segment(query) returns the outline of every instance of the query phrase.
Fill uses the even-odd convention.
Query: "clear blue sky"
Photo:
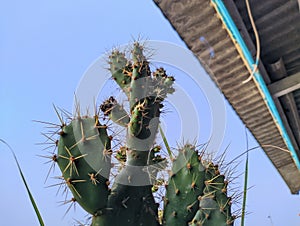
[[[73,102],[73,96],[83,74],[91,63],[111,47],[127,43],[140,35],[150,40],[158,40],[171,42],[183,46],[184,44],[158,9],[150,0],[110,1],[97,1],[93,0],[85,1],[56,1],[13,0],[2,2],[0,9],[0,101],[1,105],[0,130],[0,137],[8,142],[14,149],[47,226],[68,225],[74,225],[74,219],[83,220],[85,214],[78,205],[75,214],[73,210],[63,217],[68,206],[60,206],[59,201],[63,201],[64,197],[56,194],[57,188],[44,188],[56,182],[51,177],[45,185],[44,182],[49,166],[42,163],[46,161],[36,156],[40,154],[46,154],[41,147],[35,144],[44,140],[40,134],[43,130],[43,126],[31,120],[40,120],[58,122],[52,107],[52,103],[71,111]],[[275,226],[286,225],[300,225],[300,201],[298,196],[291,195],[289,189],[260,148],[250,153],[250,159],[249,186],[253,186],[249,191],[246,224],[250,226],[256,225],[271,226],[270,215]],[[5,146],[0,145],[1,160],[0,169],[1,180],[0,193],[0,207],[1,225],[38,225],[35,215],[29,201],[12,157]],[[230,143],[228,154],[229,160],[245,151],[246,145],[244,127],[230,107],[226,105],[227,112],[226,128],[223,148]],[[200,122],[206,123],[208,115],[200,113],[209,111],[204,108],[199,110]],[[235,181],[235,186],[242,190],[243,175]],[[238,175],[243,173],[243,165],[245,158],[240,158],[242,162],[236,169]],[[250,137],[249,147],[257,146],[254,138]],[[210,136],[204,133],[204,139]],[[190,95],[194,98],[192,89]],[[235,225],[239,225],[238,219]]]

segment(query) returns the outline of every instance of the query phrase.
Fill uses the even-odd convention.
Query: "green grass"
[[[23,183],[24,184],[28,195],[31,203],[33,207],[36,214],[38,220],[41,226],[43,226],[45,225],[43,221],[42,217],[38,208],[34,200],[32,193],[31,193],[21,168],[16,156],[13,150],[9,144],[5,141],[2,139],[0,139],[0,142],[4,144],[4,145],[8,147],[8,148],[11,152],[17,165],[18,169],[19,172],[22,179]]]

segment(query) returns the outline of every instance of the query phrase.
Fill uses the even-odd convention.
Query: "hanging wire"
[[[246,80],[242,82],[244,84],[248,82],[252,79],[255,72],[257,71],[260,57],[260,41],[258,32],[255,24],[251,10],[250,3],[249,5],[249,0],[245,0],[248,14],[251,24],[252,27],[255,35],[256,43],[256,50],[257,48],[256,57],[256,61],[250,75]]]

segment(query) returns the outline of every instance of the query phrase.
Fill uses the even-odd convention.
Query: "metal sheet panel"
[[[287,148],[269,111],[261,95],[254,82],[251,81],[246,84],[241,83],[250,75],[235,46],[217,15],[209,0],[155,0],[155,2],[177,32],[196,56],[236,111],[241,119],[250,130],[262,146],[265,152],[289,187],[292,193],[297,193],[300,189],[300,173],[293,161],[290,154],[270,146],[263,145],[275,145],[284,149],[288,149]],[[270,25],[273,17],[281,14],[274,12],[281,6],[285,8],[281,10],[285,13],[293,7],[294,3],[283,4],[288,1],[279,0],[265,1],[255,0],[250,2],[255,4],[257,12],[256,17],[262,18],[260,24],[260,29],[264,28],[274,31],[266,25]],[[279,54],[283,47],[290,46],[291,48],[285,52],[285,58],[289,59],[289,64],[299,57],[295,51],[297,45],[284,42],[276,48],[272,46],[268,49],[264,49],[263,54],[267,55],[268,52],[273,51]],[[235,1],[241,13],[245,10],[242,1]],[[275,43],[281,40],[281,36],[277,34],[273,41]],[[268,42],[269,37],[265,35],[266,39],[261,42],[264,44]],[[265,13],[271,10],[272,13],[268,18]],[[298,100],[296,99],[297,104],[300,104],[300,94]],[[290,18],[286,21],[292,21],[296,18]],[[278,56],[271,56],[268,59],[274,58]],[[273,6],[270,2],[274,2]],[[290,67],[286,68],[290,71]],[[247,20],[245,22],[247,26]]]

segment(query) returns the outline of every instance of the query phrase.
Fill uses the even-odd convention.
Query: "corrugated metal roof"
[[[283,57],[287,70],[292,69],[292,64],[297,63],[297,72],[300,68],[299,62],[300,58],[300,44],[299,40],[300,36],[300,17],[298,3],[296,0],[271,0],[266,1],[256,0],[249,0],[252,9],[252,13],[260,36],[261,43],[263,47],[261,56],[265,63],[271,63],[277,60],[281,57]],[[248,31],[254,42],[254,37],[252,27],[249,20],[244,0],[236,0],[235,3],[242,17]]]
[[[245,84],[241,83],[250,75],[236,47],[209,0],[154,0],[175,29],[188,46],[194,53],[243,121],[253,134],[261,145],[271,145],[286,149],[287,147],[270,112],[263,99],[256,85],[252,80]],[[288,77],[300,71],[300,21],[297,1],[277,0],[250,0],[254,18],[261,38],[261,63],[259,68],[267,84],[271,84],[275,80],[267,66],[282,58]],[[262,147],[289,187],[292,193],[297,193],[300,189],[300,173],[289,153],[270,146]],[[244,0],[224,1],[252,54],[255,55],[253,30],[250,24],[245,6]],[[274,98],[281,116],[287,127],[287,131],[292,138],[295,149],[299,152],[297,134],[289,124],[293,122],[282,103],[286,97]],[[300,106],[300,90],[295,90],[288,95],[293,99],[297,114],[295,118],[299,118]]]
[[[280,80],[269,70],[269,66],[281,58],[286,72],[286,77],[291,76],[300,71],[300,16],[298,2],[295,0],[273,0],[271,1],[249,0],[251,6],[252,12],[259,34],[262,48],[261,59],[269,73],[270,80],[274,82]],[[280,102],[289,125],[290,126],[299,150],[300,142],[300,121],[299,117],[300,105],[299,99],[295,97],[300,96],[300,90],[296,90],[285,96],[279,98],[279,102]],[[253,31],[248,15],[244,0],[236,0],[235,3],[240,14],[251,37],[253,42],[255,42]]]

